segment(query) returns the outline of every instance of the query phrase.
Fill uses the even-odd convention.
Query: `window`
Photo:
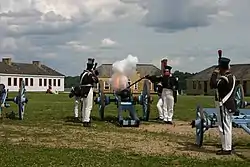
[[[153,88],[152,84],[153,86],[152,82],[149,81],[149,87],[151,91],[153,89],[152,86]]]
[[[98,89],[99,83],[95,83],[94,86],[95,89]]]
[[[30,78],[30,86],[33,86],[34,82],[33,83],[33,78]]]
[[[23,80],[23,78],[19,78],[19,85],[20,87]]]
[[[17,78],[14,78],[14,86],[17,86]]]
[[[49,79],[49,85],[52,86],[52,79]]]
[[[202,86],[200,80],[198,83],[198,89],[201,90]]]
[[[128,85],[131,85],[131,81],[132,80],[128,79]]]
[[[106,90],[110,90],[110,84],[108,82],[104,81],[104,89]]]
[[[193,81],[193,89],[196,89],[197,86],[195,81]]]
[[[61,85],[61,81],[62,80],[58,79],[58,87],[62,86]]]
[[[243,81],[243,89],[245,95],[247,92],[247,81]]]
[[[56,86],[56,79],[53,79],[53,86]]]
[[[8,78],[8,86],[11,86],[12,82],[11,84],[11,78]]]
[[[134,90],[138,90],[138,88],[139,84],[137,82],[134,86]]]
[[[44,79],[44,86],[47,86],[47,79]]]
[[[240,80],[237,80],[236,82],[236,86],[240,84]]]
[[[42,79],[39,79],[39,86],[42,86]]]
[[[25,85],[28,86],[28,78],[25,78]]]

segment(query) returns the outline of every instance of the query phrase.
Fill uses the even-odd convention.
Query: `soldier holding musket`
[[[163,121],[167,124],[173,124],[172,120],[174,109],[174,103],[178,102],[177,101],[177,100],[178,81],[171,73],[171,71],[172,67],[167,65],[167,60],[162,60],[162,64],[163,66],[162,71],[163,69],[163,75],[161,76],[146,76],[146,79],[148,79],[152,82],[155,83],[159,83],[159,81],[162,85],[162,93],[161,95],[163,103]]]
[[[75,117],[78,116],[78,113],[77,113],[79,101],[80,101],[81,105],[82,118],[83,126],[88,127],[91,125],[90,122],[90,117],[93,105],[93,99],[94,93],[93,89],[94,85],[95,84],[99,82],[98,77],[97,77],[99,73],[98,72],[96,69],[97,63],[94,64],[94,59],[89,58],[87,63],[87,67],[80,76],[80,86],[77,86],[71,90],[69,96],[71,99],[74,95],[76,99],[74,110],[75,108]]]
[[[232,116],[235,111],[236,113],[236,105],[234,100],[233,91],[234,93],[236,79],[234,75],[230,72],[230,66],[229,68],[230,59],[229,59],[225,57],[221,57],[222,53],[221,49],[218,52],[219,56],[219,60],[218,65],[213,72],[211,77],[210,80],[210,85],[211,89],[216,89],[216,95],[215,100],[217,104],[216,108],[218,109],[218,113],[217,115],[219,132],[221,137],[222,147],[222,149],[217,152],[217,155],[230,155],[232,152]]]

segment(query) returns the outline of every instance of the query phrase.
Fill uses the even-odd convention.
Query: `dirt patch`
[[[155,155],[184,155],[203,159],[214,158],[222,158],[215,155],[215,152],[218,148],[214,145],[206,145],[201,149],[194,146],[193,142],[195,139],[194,132],[195,130],[190,128],[190,124],[183,122],[177,122],[174,127],[162,124],[156,124],[142,125],[138,128],[129,129],[128,131],[118,132],[97,131],[94,128],[88,129],[81,127],[62,126],[60,127],[45,127],[47,128],[36,126],[26,126],[4,125],[0,127],[1,135],[0,140],[4,140],[16,144],[26,144],[57,148],[59,147],[74,148],[80,149],[81,148],[86,148],[99,149],[105,151],[111,151],[115,149],[123,150],[127,152],[132,152],[140,154]],[[216,138],[218,135],[216,129],[212,129],[206,132],[206,137]],[[250,137],[243,132],[236,130],[235,134],[239,137]],[[163,133],[163,135],[149,135],[145,132]],[[230,158],[237,158],[237,156],[230,156]],[[181,137],[177,135],[183,135]]]
[[[188,136],[193,137],[195,134],[195,128],[192,129],[190,123],[181,121],[177,121],[173,124],[175,125],[159,124],[153,124],[143,125],[143,124],[136,130],[147,132],[164,133],[168,134],[167,133],[185,136]],[[250,136],[243,130],[239,128],[233,128],[233,136],[238,139],[239,138],[247,138]],[[219,136],[218,133],[218,129],[216,128],[212,128],[205,132],[205,136],[211,138],[216,138]]]
[[[143,125],[143,124],[137,129],[140,131],[151,132],[162,133],[167,132],[179,134],[183,134],[185,135],[193,133],[193,131],[195,130],[191,129],[191,125],[188,124],[190,123],[184,122],[175,122],[175,124],[173,125],[160,124],[154,123],[156,124]]]

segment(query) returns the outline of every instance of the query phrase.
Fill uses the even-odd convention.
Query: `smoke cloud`
[[[127,58],[120,61],[117,61],[113,63],[112,68],[113,73],[112,76],[109,81],[111,86],[114,91],[117,91],[125,89],[128,85],[129,78],[135,74],[136,72],[136,66],[138,62],[138,58],[131,55],[128,55]]]

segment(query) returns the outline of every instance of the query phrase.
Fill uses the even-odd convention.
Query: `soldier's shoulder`
[[[234,77],[236,76],[231,73],[226,73],[226,75],[225,76],[229,79],[233,78]]]
[[[171,78],[169,79],[176,80],[176,76],[173,75],[169,77]]]

